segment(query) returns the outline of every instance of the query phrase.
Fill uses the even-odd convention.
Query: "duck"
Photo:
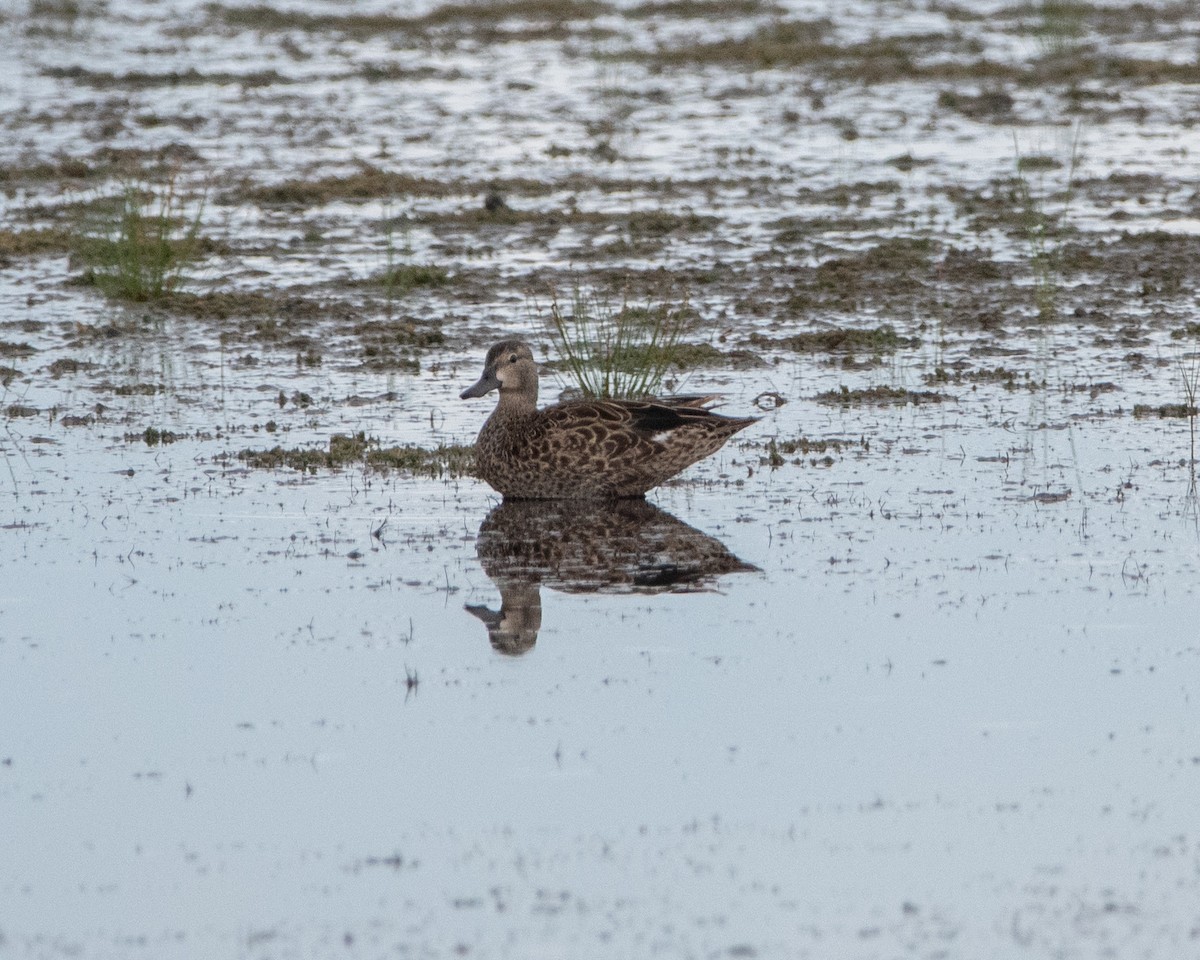
[[[735,434],[758,421],[758,417],[727,417],[708,409],[717,396],[683,396],[641,400],[597,398],[575,399],[538,409],[538,369],[529,345],[521,340],[511,339],[494,344],[486,355],[482,377],[460,394],[461,399],[479,398],[495,390],[500,394],[495,408],[482,427],[475,444],[476,474],[507,500],[617,499],[638,498],[721,448]]]

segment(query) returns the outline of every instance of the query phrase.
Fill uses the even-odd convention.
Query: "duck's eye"
[[[514,354],[510,356],[510,362],[513,363],[517,362],[518,358],[517,355]]]

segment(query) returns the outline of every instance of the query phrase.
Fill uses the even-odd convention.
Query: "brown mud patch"
[[[20,230],[0,229],[0,257],[24,257],[67,252],[73,247],[74,235],[66,230],[55,228],[41,228]]]
[[[473,446],[443,445],[428,449],[413,445],[385,447],[379,441],[360,432],[353,435],[334,434],[325,449],[276,447],[265,450],[244,450],[237,453],[236,459],[253,468],[278,470],[285,468],[305,473],[315,473],[321,469],[344,469],[350,467],[362,467],[381,472],[391,471],[434,478],[469,476],[474,466]]]
[[[562,38],[571,34],[571,25],[588,24],[599,18],[620,15],[636,21],[652,18],[701,19],[778,14],[782,8],[764,0],[733,0],[719,5],[701,0],[652,0],[628,8],[597,0],[501,0],[493,3],[448,3],[437,6],[424,15],[409,16],[387,13],[310,13],[282,10],[270,6],[232,7],[210,2],[206,9],[211,19],[228,27],[261,31],[304,31],[312,33],[334,33],[361,39],[381,35],[420,37],[433,33],[443,37],[469,33],[492,42]],[[590,25],[586,31],[593,39],[612,35],[616,32]],[[517,21],[524,25],[500,27]]]
[[[43,70],[44,75],[77,84],[99,88],[141,89],[155,87],[168,87],[214,85],[220,86],[237,85],[246,88],[264,87],[289,82],[274,70],[240,73],[215,72],[207,73],[192,69],[181,71],[150,72],[134,71],[122,74],[93,70],[80,66],[67,67],[48,67]]]
[[[920,338],[900,336],[892,326],[882,326],[872,329],[850,328],[837,328],[797,334],[781,338],[770,338],[757,334],[751,335],[751,342],[761,347],[780,348],[803,353],[834,352],[876,355],[894,352],[899,349],[920,346]]]
[[[981,117],[1009,112],[1003,92],[995,89],[1001,83],[1030,88],[1071,85],[1094,79],[1132,86],[1172,82],[1191,83],[1200,79],[1198,64],[1117,54],[1103,45],[1081,39],[1086,32],[1112,40],[1145,35],[1146,23],[1105,14],[1100,6],[1045,5],[1037,24],[1038,11],[1024,7],[1000,13],[991,23],[999,29],[1021,35],[1039,31],[1043,39],[1035,55],[1023,62],[992,57],[983,43],[970,35],[952,30],[870,37],[850,43],[840,41],[830,20],[778,20],[761,26],[747,35],[675,45],[665,44],[651,52],[627,52],[623,56],[650,61],[663,70],[713,65],[751,69],[799,69],[809,77],[880,85],[897,81],[985,83],[993,89],[959,98],[957,92],[949,92],[942,105]],[[1182,15],[1168,21],[1178,37],[1187,24]],[[1047,18],[1050,10],[1066,11],[1071,15],[1056,22]]]

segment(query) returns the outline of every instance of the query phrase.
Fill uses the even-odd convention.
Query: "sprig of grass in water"
[[[394,212],[393,198],[389,197],[384,199],[382,206],[381,228],[384,236],[386,264],[382,279],[384,288],[388,320],[392,319],[394,303],[398,292],[403,292],[405,277],[403,271],[408,265],[400,262],[400,255],[407,259],[412,253],[408,215],[402,213],[398,215]],[[398,251],[396,241],[396,229],[398,224],[401,231],[401,244]]]
[[[689,314],[686,298],[678,305],[663,303],[631,304],[624,294],[618,307],[594,293],[575,288],[568,306],[561,305],[555,292],[552,296],[547,326],[558,346],[564,366],[581,391],[588,397],[640,398],[654,395],[678,357],[681,337],[687,325]]]
[[[1072,137],[1071,150],[1061,206],[1056,216],[1047,212],[1042,195],[1032,189],[1025,171],[1034,167],[1033,157],[1022,157],[1015,131],[1013,137],[1016,176],[1016,194],[1021,206],[1021,212],[1034,280],[1035,299],[1039,318],[1045,321],[1054,321],[1058,314],[1057,303],[1061,277],[1060,248],[1054,239],[1064,230],[1074,196],[1075,176],[1079,164],[1082,129],[1082,123],[1077,123]]]
[[[125,183],[121,193],[105,203],[82,225],[76,250],[87,267],[85,278],[111,297],[138,302],[161,300],[176,291],[184,279],[186,267],[198,257],[201,247],[200,225],[204,207],[204,195],[192,203],[179,192],[176,176],[172,174],[159,186],[136,182]]]
[[[1066,57],[1076,52],[1081,46],[1081,39],[1084,33],[1084,13],[1087,8],[1074,0],[1043,0],[1037,10],[1039,19],[1034,28],[1034,36],[1043,58]]]

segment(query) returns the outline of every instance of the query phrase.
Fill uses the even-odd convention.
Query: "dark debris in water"
[[[236,318],[247,319],[264,317],[314,320],[337,312],[336,305],[326,300],[270,290],[249,291],[216,290],[203,293],[176,291],[159,303],[160,308],[179,314],[214,321],[223,321]]]
[[[96,365],[89,361],[82,361],[75,358],[62,357],[47,365],[46,370],[52,377],[56,378],[94,369]]]
[[[186,438],[186,434],[153,427],[147,427],[140,433],[127,433],[123,436],[126,442],[142,441],[148,446],[168,445]]]

